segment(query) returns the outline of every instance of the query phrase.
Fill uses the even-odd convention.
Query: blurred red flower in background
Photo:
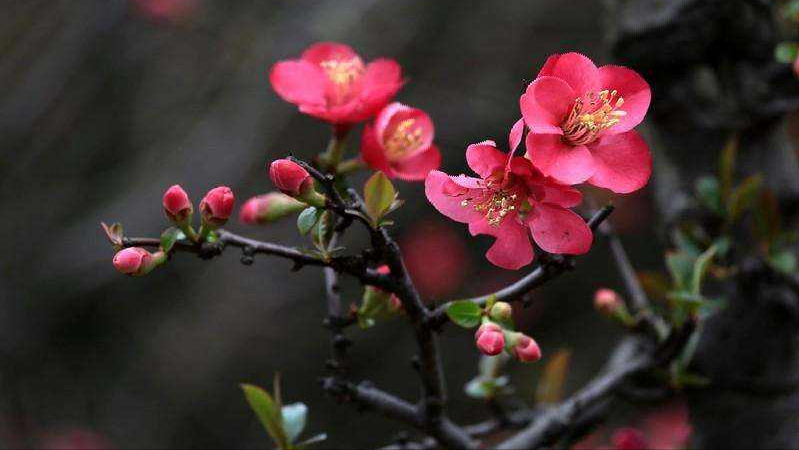
[[[689,420],[687,408],[684,403],[678,402],[661,408],[647,414],[633,426],[619,428],[612,433],[609,445],[605,430],[599,430],[574,446],[573,450],[602,449],[631,450],[645,449],[664,450],[673,450],[685,448],[689,441],[692,430]]]
[[[409,273],[423,296],[435,298],[440,298],[454,293],[462,284],[470,265],[469,257],[466,251],[463,239],[449,225],[433,220],[428,220],[416,223],[400,237],[399,241]]]
[[[135,9],[141,14],[150,19],[160,21],[175,22],[186,18],[196,11],[198,4],[198,0],[131,0]]]

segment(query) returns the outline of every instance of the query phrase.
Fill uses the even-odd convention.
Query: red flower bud
[[[268,194],[254,197],[247,200],[240,210],[240,219],[243,223],[252,224],[260,224],[272,222],[289,214],[300,211],[308,206],[284,194],[276,192],[273,192]]]
[[[117,270],[124,274],[133,275],[139,275],[145,273],[148,269],[154,256],[144,249],[137,247],[130,247],[121,250],[114,255],[113,264]]]
[[[484,323],[477,331],[475,335],[476,345],[483,354],[490,356],[494,356],[499,354],[503,351],[505,344],[504,334],[502,330],[498,325],[491,323]]]
[[[164,194],[162,202],[165,213],[170,220],[177,224],[185,223],[193,213],[193,206],[185,190],[180,185],[173,185]]]
[[[313,183],[313,180],[308,172],[298,164],[287,159],[280,159],[272,162],[269,169],[269,175],[273,183],[285,194],[293,196],[299,196],[307,187],[306,183],[309,185]]]
[[[541,359],[541,351],[537,343],[533,339],[528,336],[522,335],[518,340],[515,347],[513,349],[514,356],[519,360],[523,362],[535,362]]]
[[[612,316],[618,309],[624,305],[624,304],[619,294],[613,290],[605,288],[599,288],[594,295],[594,306],[596,310],[607,316]]]
[[[226,223],[233,210],[235,199],[233,192],[230,188],[223,186],[219,186],[209,191],[200,203],[200,209],[204,222],[215,227],[221,226]]]

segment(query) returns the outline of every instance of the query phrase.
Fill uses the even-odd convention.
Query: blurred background
[[[207,263],[184,253],[145,278],[122,277],[111,265],[112,250],[98,224],[122,221],[129,236],[158,236],[167,225],[161,207],[161,194],[172,184],[180,183],[197,203],[208,189],[221,184],[232,186],[240,205],[246,198],[273,189],[266,173],[267,162],[290,153],[306,158],[324,149],[330,129],[277,98],[265,76],[273,62],[297,56],[312,42],[330,40],[350,44],[367,60],[382,56],[397,58],[409,80],[397,100],[428,111],[436,125],[436,140],[444,155],[443,167],[452,174],[464,171],[465,145],[491,138],[504,142],[511,124],[519,117],[518,97],[549,54],[577,49],[602,64],[612,61],[605,52],[602,6],[598,0],[543,0],[510,2],[442,1],[76,0],[4,0],[0,20],[0,196],[3,208],[0,300],[0,448],[51,445],[64,441],[124,448],[265,448],[271,443],[244,400],[237,384],[247,382],[269,386],[275,371],[283,375],[285,400],[306,402],[310,408],[308,434],[328,432],[328,447],[375,447],[388,444],[399,429],[393,423],[326,398],[317,384],[329,351],[321,271],[310,267],[293,274],[287,261],[259,257],[253,266],[242,266],[235,250]],[[426,204],[420,184],[397,183],[408,204],[397,213],[393,229],[407,255],[411,270],[427,298],[445,300],[487,292],[524,275],[494,268],[482,256],[492,239],[468,237],[467,228],[448,221]],[[599,369],[620,331],[592,311],[591,296],[596,287],[620,287],[605,244],[600,240],[577,271],[536,292],[532,308],[518,311],[519,327],[539,340],[546,357],[562,347],[574,350],[566,390],[580,386]],[[409,364],[416,346],[401,322],[383,322],[367,332],[352,329],[352,379],[368,379],[413,400],[419,387]],[[463,394],[463,384],[476,374],[477,355],[470,333],[452,329],[442,337],[452,417],[463,424],[484,419],[489,413]],[[659,269],[662,253],[654,247],[650,191],[619,199],[614,219],[638,269]],[[304,246],[291,220],[263,228],[248,228],[233,220],[227,228],[271,241]],[[523,398],[531,401],[542,365],[510,365],[511,375]],[[345,283],[345,299],[358,300],[358,285]],[[358,247],[365,237],[356,233],[347,244]]]

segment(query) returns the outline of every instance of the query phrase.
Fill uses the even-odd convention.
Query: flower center
[[[418,149],[423,140],[422,136],[423,132],[420,126],[416,126],[415,119],[405,119],[400,122],[389,135],[384,144],[387,158],[391,161],[395,161],[408,154]]]
[[[331,102],[334,104],[340,104],[345,103],[350,100],[355,91],[354,87],[360,80],[365,71],[364,63],[357,56],[349,60],[329,60],[321,62],[321,66],[328,78],[333,84],[333,90]]]
[[[519,209],[522,200],[521,189],[517,184],[513,183],[503,187],[503,183],[490,179],[486,181],[485,188],[481,191],[481,195],[476,197],[468,197],[461,201],[461,207],[472,207],[483,215],[491,226],[498,228],[504,219]]]
[[[627,113],[620,109],[624,104],[624,100],[616,90],[603,90],[597,94],[593,92],[588,93],[584,97],[576,99],[573,107],[568,117],[562,125],[565,140],[572,145],[585,145],[593,142],[606,130],[617,124]]]

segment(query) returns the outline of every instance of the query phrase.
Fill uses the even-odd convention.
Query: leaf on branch
[[[467,300],[452,302],[447,308],[446,312],[453,323],[465,328],[473,328],[479,325],[483,314],[482,308],[474,302]]]
[[[402,203],[398,203],[396,190],[387,176],[381,172],[375,172],[367,181],[364,187],[364,194],[365,208],[375,224],[378,224],[385,215],[399,207]]]
[[[539,403],[554,404],[560,401],[563,396],[563,389],[570,364],[571,356],[571,351],[567,349],[560,349],[552,356],[546,365],[543,372],[536,391],[536,399]]]
[[[666,252],[666,262],[675,286],[679,290],[687,290],[689,286],[689,281],[693,273],[694,259],[684,253],[678,252]]]
[[[175,227],[170,227],[161,234],[160,241],[160,245],[164,252],[170,252],[171,250],[178,241],[186,238],[184,232],[179,229]]]
[[[241,387],[249,404],[256,414],[266,430],[279,449],[289,449],[289,444],[283,423],[282,412],[276,401],[264,390],[259,387],[253,385],[243,384]]]
[[[749,177],[744,180],[742,184],[732,191],[727,209],[727,214],[729,222],[735,222],[741,215],[744,211],[754,204],[755,200],[760,192],[762,181],[762,176],[758,174]]]
[[[109,226],[103,222],[101,222],[101,226],[112,245],[118,248],[121,248],[123,244],[122,240],[124,236],[122,224],[118,222],[113,224]]]
[[[312,230],[311,236],[315,247],[325,255],[327,252],[327,248],[334,231],[334,221],[333,216],[329,211],[324,211],[315,225]]]
[[[324,212],[324,210],[312,206],[307,208],[300,213],[297,220],[297,225],[299,232],[303,235],[307,235],[310,231],[316,224]]]
[[[720,215],[723,214],[722,199],[719,183],[717,178],[712,176],[703,176],[696,181],[696,187],[697,197],[701,204],[703,206]]]
[[[695,296],[700,294],[702,285],[704,278],[717,251],[717,247],[713,245],[699,256],[694,264],[692,274],[690,290]]]

